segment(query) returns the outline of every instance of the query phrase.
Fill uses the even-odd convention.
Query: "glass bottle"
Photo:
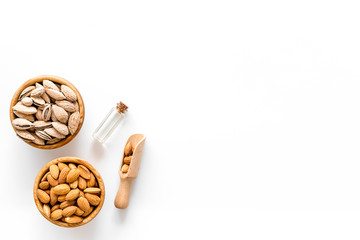
[[[110,136],[120,123],[123,118],[124,118],[128,108],[125,104],[120,101],[117,105],[116,107],[111,108],[111,109],[107,115],[98,127],[97,127],[92,136],[95,139],[101,143],[104,143]]]

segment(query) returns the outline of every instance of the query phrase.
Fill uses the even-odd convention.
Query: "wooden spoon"
[[[124,163],[125,154],[123,154],[121,161],[119,173],[120,177],[120,184],[114,203],[116,208],[124,209],[128,207],[130,196],[130,191],[133,180],[137,177],[139,169],[142,156],[145,139],[145,136],[142,134],[135,134],[130,136],[125,145],[126,146],[130,142],[131,146],[133,146],[133,151],[132,158],[130,163],[129,168],[127,173],[123,173],[121,170]]]

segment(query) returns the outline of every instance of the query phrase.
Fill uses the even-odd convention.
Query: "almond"
[[[37,189],[37,196],[39,200],[43,203],[49,203],[50,199],[49,195],[44,191],[40,189]]]
[[[76,200],[74,199],[78,198],[80,191],[79,189],[74,189],[72,190],[66,195],[65,200],[69,201],[72,200]]]
[[[49,181],[50,186],[54,187],[58,185],[58,180],[54,179],[50,173],[47,177],[48,183]]]
[[[93,194],[85,193],[85,197],[91,205],[95,206],[99,205],[101,200],[100,197],[97,196]]]
[[[66,181],[66,182],[70,183],[76,181],[78,178],[80,174],[79,170],[77,168],[75,169],[71,169],[67,176]]]
[[[56,185],[58,186],[54,187],[54,193],[58,195],[63,195],[68,193],[69,191],[70,193],[70,188],[68,184],[59,184],[61,185]]]
[[[93,174],[92,172],[89,180],[87,180],[87,187],[94,187],[96,184],[96,180],[94,175]]]
[[[84,191],[84,193],[97,194],[98,194],[102,191],[101,190],[100,188],[96,188],[92,187],[94,188],[86,188]]]
[[[59,181],[60,184],[62,184],[66,182],[66,180],[67,176],[70,171],[70,169],[66,164],[65,167],[61,170],[58,181]]]
[[[78,185],[79,189],[84,190],[87,186],[86,180],[80,176],[79,175],[78,181]]]
[[[68,223],[75,224],[75,223],[79,223],[83,221],[83,218],[79,216],[69,216],[71,217],[66,217],[64,221]]]
[[[50,219],[57,220],[58,220],[63,217],[62,212],[64,210],[60,209],[56,209],[58,210],[53,211],[50,216],[52,218]]]
[[[91,214],[94,208],[92,205],[87,212],[86,210],[82,216],[83,217],[88,217],[86,216],[90,215],[90,212]]]
[[[62,215],[65,217],[69,217],[75,213],[77,209],[77,207],[75,206],[70,206],[68,207],[64,209],[63,208]]]
[[[124,158],[124,163],[129,165],[131,161],[132,157],[133,156],[129,156]]]
[[[51,165],[49,169],[50,171],[51,176],[55,179],[58,179],[59,174],[59,170],[58,166],[54,164],[55,165]]]
[[[128,142],[125,147],[124,152],[126,156],[130,156],[132,153],[132,146],[130,142]]]
[[[78,206],[75,212],[75,215],[80,216],[82,216],[84,213],[83,209],[82,211]]]
[[[90,171],[86,167],[82,165],[78,165],[79,173],[80,171],[80,176],[87,180],[90,179],[91,173],[90,175]]]
[[[59,161],[58,166],[60,171],[61,171],[66,167],[68,167],[68,165],[64,163],[60,162]]]
[[[47,180],[47,176],[51,173],[49,172],[48,172],[42,177],[41,182],[42,182]]]
[[[69,163],[70,170],[71,169],[76,169],[77,168],[75,164],[73,163]]]
[[[48,189],[50,185],[47,181],[44,181],[40,183],[39,186],[40,189],[44,190]]]
[[[77,200],[77,204],[79,208],[85,212],[89,211],[90,207],[90,205],[87,199],[83,197],[79,197]]]
[[[49,217],[50,217],[51,212],[50,207],[48,204],[44,204],[43,206],[43,210],[46,216]]]
[[[50,203],[52,206],[56,204],[58,200],[58,196],[54,193],[54,188],[51,188],[50,191]]]
[[[85,197],[85,195],[83,191],[80,191],[79,196],[80,197]]]
[[[58,198],[59,203],[60,202],[64,202],[66,197],[66,195],[59,195]]]
[[[72,206],[77,202],[73,200],[74,201],[65,201],[60,204],[60,208],[63,209],[68,208],[66,207]]]
[[[51,209],[51,213],[52,212],[60,208],[60,204],[58,204],[54,205]]]
[[[75,182],[69,183],[70,187],[70,188],[75,189],[78,187],[78,180],[73,181]]]
[[[122,169],[122,173],[127,173],[129,169],[129,165],[125,164],[123,164],[121,171]]]

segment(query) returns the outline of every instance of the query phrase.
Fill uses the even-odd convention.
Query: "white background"
[[[0,14],[1,144],[1,211],[0,226],[2,239],[257,239],[359,239],[360,210],[359,175],[360,117],[360,61],[359,6],[356,1],[228,1],[224,0],[140,1],[34,1],[0,1]],[[46,151],[32,148],[16,137],[10,123],[8,115],[10,100],[16,89],[27,79],[44,74],[58,75],[71,81],[81,92],[86,106],[86,115],[83,127],[76,139],[61,149]],[[95,166],[103,177],[106,189],[106,199],[100,214],[87,225],[74,229],[64,229],[47,222],[36,209],[32,193],[33,181],[40,168],[54,158],[68,155],[83,158]],[[133,188],[129,207],[125,210],[115,209],[113,202],[119,183],[118,168],[125,141],[132,133],[144,133],[147,137],[141,168]],[[90,136],[111,107],[120,99],[129,105],[128,119],[103,146],[94,142]]]

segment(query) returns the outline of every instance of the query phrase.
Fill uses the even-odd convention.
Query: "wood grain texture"
[[[18,102],[18,98],[22,91],[27,87],[33,85],[38,82],[42,82],[44,80],[50,80],[56,83],[67,85],[69,87],[75,92],[78,100],[80,116],[80,120],[78,128],[75,133],[60,141],[54,144],[48,145],[37,145],[31,142],[25,142],[34,147],[41,149],[55,149],[65,145],[75,138],[78,133],[82,127],[85,116],[85,108],[83,100],[80,93],[72,83],[63,78],[51,75],[42,75],[31,79],[22,84],[15,92],[11,101],[10,108],[10,121],[12,122],[16,117],[13,112],[12,107]],[[14,131],[17,130],[13,127]]]
[[[33,191],[34,200],[37,208],[44,217],[49,221],[59,226],[64,227],[77,227],[85,224],[89,222],[94,219],[101,209],[105,199],[105,188],[103,180],[99,173],[91,164],[86,161],[79,158],[73,157],[61,157],[53,160],[48,163],[41,169],[36,177],[34,184]],[[38,187],[41,180],[44,174],[48,171],[50,166],[59,162],[66,163],[74,163],[83,165],[87,167],[94,175],[98,183],[101,190],[100,198],[101,200],[99,205],[95,207],[95,208],[91,214],[84,218],[83,222],[79,223],[66,223],[61,221],[57,221],[53,220],[47,216],[43,209],[42,204],[39,200],[37,194]]]
[[[129,167],[128,173],[123,173],[121,170],[124,163],[125,154],[123,154],[121,161],[119,172],[120,178],[120,185],[116,196],[114,202],[115,207],[122,209],[127,208],[130,200],[130,191],[133,180],[137,177],[142,157],[144,144],[145,140],[145,136],[142,134],[135,134],[130,136],[125,145],[126,146],[130,142],[132,146],[134,146],[132,157]]]

